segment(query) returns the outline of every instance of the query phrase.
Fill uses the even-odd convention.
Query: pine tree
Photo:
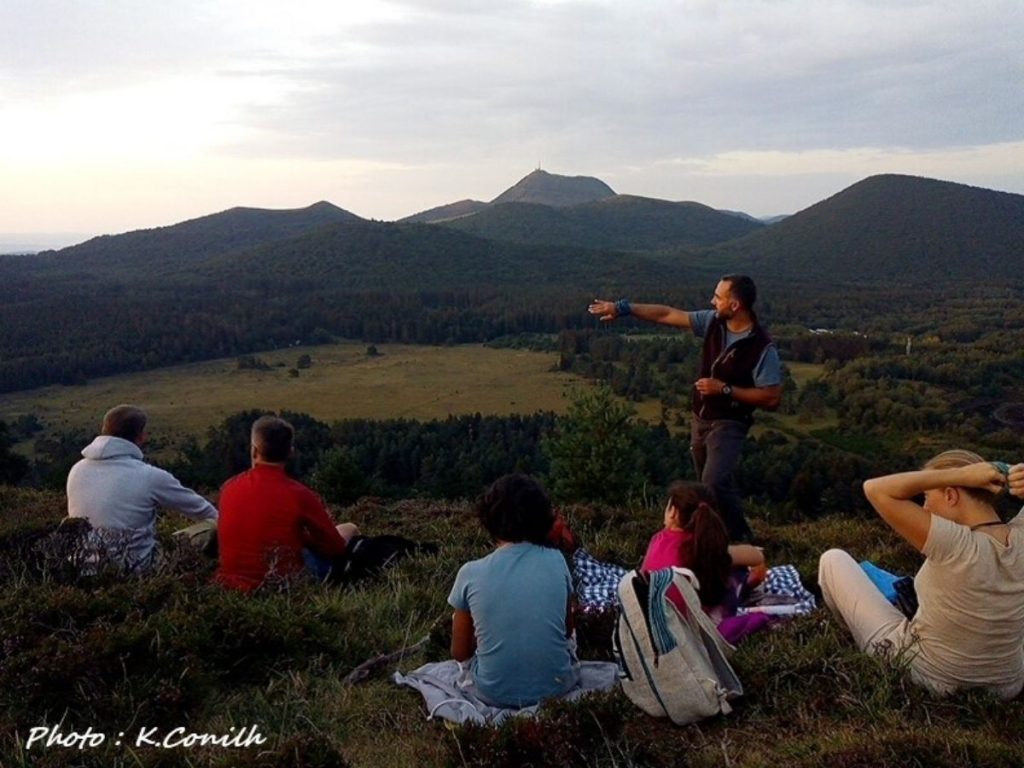
[[[549,488],[555,498],[564,501],[622,503],[644,483],[643,460],[637,426],[634,422],[635,409],[619,400],[607,386],[574,392],[568,414],[558,420],[554,433],[543,440],[543,448],[550,461]]]

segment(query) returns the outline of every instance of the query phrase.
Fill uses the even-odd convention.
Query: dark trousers
[[[697,478],[712,489],[715,494],[720,512],[728,530],[730,539],[738,542],[751,541],[752,532],[744,516],[739,490],[735,482],[734,471],[738,463],[749,426],[743,422],[732,420],[703,420],[693,416],[691,432],[691,451]]]

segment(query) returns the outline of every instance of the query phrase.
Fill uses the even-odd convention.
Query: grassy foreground
[[[824,610],[748,640],[733,659],[747,692],[732,715],[681,728],[645,716],[618,691],[572,704],[547,705],[539,719],[512,722],[500,728],[450,727],[426,719],[420,695],[388,681],[393,665],[362,683],[346,686],[341,680],[361,662],[431,636],[425,649],[399,664],[404,669],[447,657],[449,610],[444,602],[458,565],[488,549],[468,505],[406,500],[385,505],[370,499],[337,513],[374,533],[395,532],[441,545],[440,554],[406,561],[382,578],[357,588],[333,589],[303,581],[245,598],[209,585],[212,566],[190,551],[176,549],[167,535],[181,520],[164,520],[162,537],[169,555],[155,576],[123,582],[101,576],[78,580],[62,574],[60,555],[36,539],[64,515],[62,495],[0,487],[0,766],[11,766],[268,766],[680,766],[1019,766],[1024,764],[1024,705],[975,693],[939,700],[912,685],[900,669],[855,652],[848,637]],[[836,545],[905,573],[916,567],[916,558],[875,520],[831,519],[795,525],[757,528],[772,563],[792,562],[812,581],[819,552]],[[660,510],[571,507],[565,511],[584,545],[599,557],[634,564],[659,523]],[[132,741],[141,728],[224,734],[254,724],[267,742],[258,747],[135,747]],[[61,723],[62,732],[106,732],[106,743],[91,748],[23,746],[31,728]],[[608,620],[583,619],[578,630],[584,658],[609,658]]]

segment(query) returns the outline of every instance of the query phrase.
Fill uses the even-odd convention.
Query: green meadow
[[[201,435],[229,415],[246,409],[287,410],[306,413],[325,422],[350,418],[427,420],[468,413],[500,415],[548,410],[563,413],[567,406],[567,390],[583,380],[554,370],[557,354],[469,345],[437,347],[402,345],[377,345],[378,355],[368,355],[366,344],[343,343],[260,352],[255,356],[268,365],[268,369],[240,369],[235,357],[101,378],[80,386],[52,386],[0,396],[0,420],[10,421],[28,412],[36,415],[49,430],[96,430],[103,413],[113,405],[129,401],[146,409],[150,416],[151,438],[159,447],[174,447],[185,435]],[[310,355],[311,366],[290,374],[301,355]]]
[[[572,388],[591,386],[591,382],[556,369],[556,353],[466,345],[433,347],[420,345],[377,345],[378,355],[368,355],[366,344],[345,342],[265,351],[253,355],[267,368],[239,368],[238,358],[226,358],[100,378],[75,386],[57,385],[0,395],[0,420],[10,423],[24,414],[35,414],[50,434],[60,431],[95,432],[103,413],[113,405],[128,402],[142,406],[150,415],[150,453],[159,458],[172,454],[186,435],[201,435],[233,413],[251,409],[302,412],[326,422],[355,418],[432,420],[463,414],[502,415],[548,411],[565,413]],[[815,418],[775,413],[759,415],[755,435],[770,427],[799,439],[836,426],[835,414],[827,413]],[[632,404],[641,420],[656,425],[663,416],[662,403],[654,397]],[[797,362],[786,365],[798,387],[822,373],[824,365]],[[672,432],[688,430],[674,423],[677,411],[688,421],[687,407],[666,413]],[[302,355],[310,356],[311,366],[300,370],[295,365]],[[33,451],[28,440],[18,450],[29,455]]]
[[[814,363],[786,361],[785,365],[798,387],[801,387],[812,379],[820,377],[824,372],[825,368],[824,364]]]

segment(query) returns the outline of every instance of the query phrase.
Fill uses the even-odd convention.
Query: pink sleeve
[[[641,568],[648,571],[652,571],[675,566],[681,567],[685,565],[680,559],[678,542],[672,538],[659,533],[652,537],[648,546]]]

